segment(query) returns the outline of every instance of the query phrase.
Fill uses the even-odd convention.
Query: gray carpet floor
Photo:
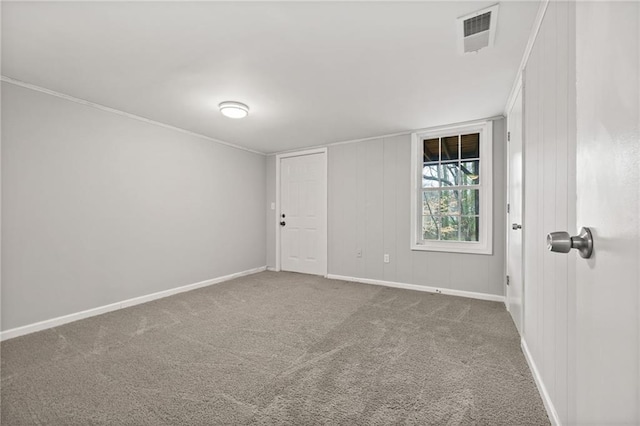
[[[433,425],[545,425],[550,424],[520,347],[519,336],[503,304],[443,295],[366,285],[297,274],[264,272],[2,342],[1,349],[1,419],[3,425],[93,425],[192,425],[273,424],[312,425],[320,424],[367,425],[408,424]]]

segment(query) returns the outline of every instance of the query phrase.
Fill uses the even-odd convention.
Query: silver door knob
[[[522,225],[521,224],[513,223],[512,225],[512,229],[515,230],[522,229]]]
[[[552,232],[547,235],[547,247],[549,251],[563,253],[568,253],[572,248],[577,249],[581,257],[586,258],[590,258],[593,252],[593,239],[590,229],[583,227],[580,231],[579,235],[571,237],[568,232]]]

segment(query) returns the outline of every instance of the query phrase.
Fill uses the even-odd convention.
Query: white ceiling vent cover
[[[475,12],[457,19],[458,49],[461,54],[476,52],[483,48],[493,46],[494,42],[497,22],[499,5],[498,4]]]

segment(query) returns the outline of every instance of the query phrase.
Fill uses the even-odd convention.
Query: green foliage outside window
[[[458,135],[427,140],[423,140],[422,201],[422,232],[424,240],[459,241],[479,241],[480,179],[479,134],[475,133],[468,135]]]

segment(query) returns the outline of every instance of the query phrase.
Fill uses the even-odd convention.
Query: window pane
[[[439,139],[437,138],[435,139],[423,140],[423,162],[431,162],[435,161],[435,162],[439,161]]]
[[[479,190],[461,190],[460,202],[462,215],[479,215]]]
[[[465,216],[462,216],[460,229],[461,233],[461,241],[479,241],[479,216],[473,216],[469,217]]]
[[[455,136],[441,138],[441,161],[452,160],[459,160],[458,137],[457,135]]]
[[[423,215],[439,215],[440,212],[439,207],[439,191],[424,191],[423,194]]]
[[[457,162],[455,163],[445,163],[441,165],[441,183],[443,187],[448,186],[458,186],[459,167]]]
[[[459,231],[459,216],[443,216],[441,219],[441,228],[440,230],[441,240],[456,241],[460,238],[458,237]]]
[[[422,187],[427,188],[440,187],[439,178],[439,172],[440,166],[437,164],[430,163],[432,164],[426,164],[423,166],[422,177]]]
[[[440,217],[436,216],[423,216],[423,222],[422,231],[424,240],[438,240],[438,236],[440,225]]]
[[[440,193],[440,208],[441,214],[446,215],[456,215],[460,214],[460,209],[459,190],[441,190]]]
[[[479,133],[473,133],[475,134],[461,135],[461,159],[475,158],[480,158],[479,147]]]
[[[413,145],[411,155],[412,161],[421,162],[418,166],[422,174],[422,180],[413,196],[414,207],[411,212],[412,223],[412,249],[425,250],[485,253],[492,239],[492,235],[486,234],[484,228],[485,220],[491,220],[492,203],[491,197],[487,198],[491,189],[485,185],[491,178],[492,169],[487,169],[491,162],[492,144],[491,139],[482,139],[490,130],[490,122],[474,127],[452,127],[447,130],[412,134],[413,141],[419,145]],[[483,226],[483,236],[480,240],[480,226]],[[419,178],[414,175],[411,180]],[[488,156],[486,160],[481,155]],[[420,205],[415,207],[416,202]]]
[[[474,161],[467,161],[461,163],[461,185],[476,185],[480,183],[479,170],[479,161],[478,160]]]

